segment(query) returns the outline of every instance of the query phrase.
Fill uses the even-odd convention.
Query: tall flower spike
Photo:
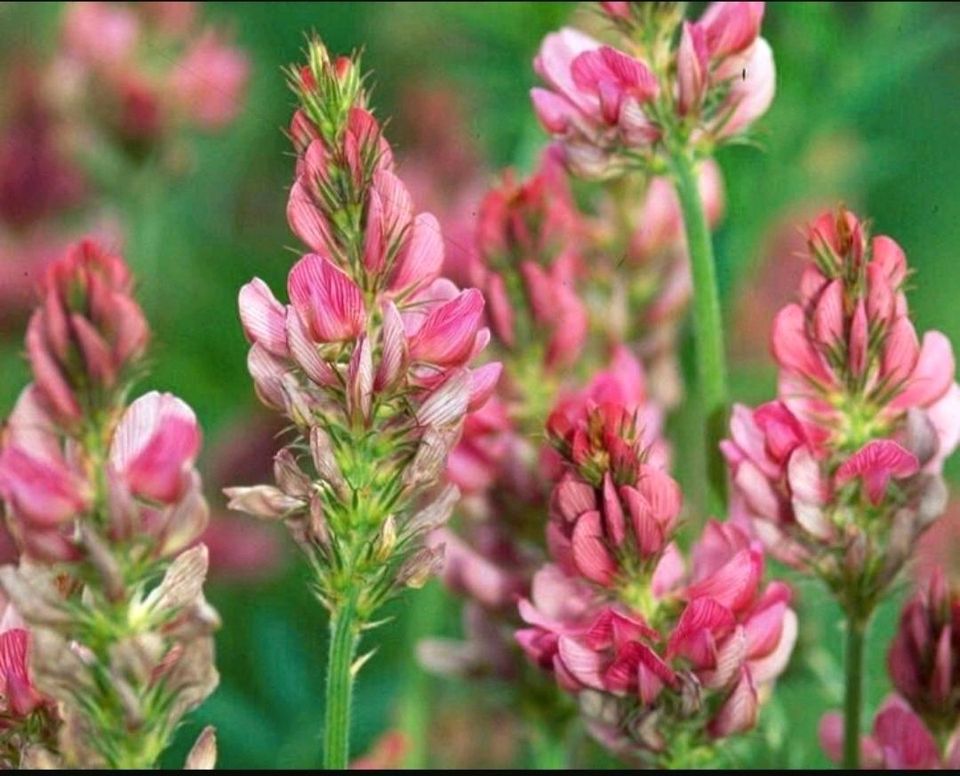
[[[847,614],[847,695],[843,725],[843,764],[855,768],[861,758],[859,727],[864,631],[875,609],[910,556],[919,537],[945,510],[947,493],[940,473],[944,459],[954,451],[960,437],[960,389],[954,381],[955,362],[950,342],[939,332],[926,333],[921,344],[912,324],[902,287],[907,274],[906,255],[889,236],[868,237],[866,227],[856,216],[843,208],[816,218],[808,231],[808,262],[800,283],[798,301],[783,308],[775,319],[771,349],[779,367],[779,399],[753,410],[736,406],[730,426],[731,437],[722,443],[735,487],[731,507],[734,517],[751,527],[783,560],[823,578]]]
[[[500,369],[498,363],[471,370],[470,364],[489,342],[490,332],[482,326],[484,299],[475,289],[463,291],[439,277],[444,249],[433,216],[414,214],[409,194],[395,173],[390,147],[370,111],[356,59],[332,58],[316,38],[309,43],[307,65],[289,70],[290,83],[300,102],[289,131],[299,156],[287,212],[291,228],[312,251],[293,266],[288,279],[289,307],[279,302],[262,282],[255,279],[240,291],[240,316],[251,347],[249,365],[261,399],[293,420],[297,438],[277,454],[276,484],[227,489],[231,507],[267,519],[284,521],[310,561],[318,598],[331,614],[331,653],[328,681],[325,763],[330,767],[345,767],[348,755],[349,711],[354,659],[360,632],[373,621],[376,610],[406,587],[420,587],[439,566],[443,548],[425,545],[426,534],[449,518],[457,491],[437,491],[449,451],[458,440],[468,411],[480,409],[494,391]]]
[[[24,389],[0,439],[0,491],[9,525],[21,548],[20,565],[0,568],[0,584],[26,625],[0,633],[0,688],[16,716],[35,714],[41,740],[22,741],[24,764],[54,764],[64,767],[145,767],[155,765],[184,714],[199,704],[217,685],[212,636],[220,621],[201,593],[208,560],[204,545],[190,547],[206,527],[207,509],[195,463],[201,436],[193,411],[174,395],[151,392],[122,407],[131,362],[142,354],[147,338],[146,322],[129,293],[130,275],[122,260],[88,241],[76,245],[49,269],[41,305],[31,320],[27,338],[35,382]],[[20,728],[13,724],[0,733],[5,747]],[[24,660],[27,639],[31,642],[29,673]]]
[[[758,688],[773,681],[785,668],[797,634],[789,587],[777,582],[762,590],[763,551],[736,526],[711,522],[694,549],[690,574],[672,537],[681,510],[681,494],[675,482],[654,463],[659,457],[642,448],[635,410],[617,402],[617,392],[593,388],[594,399],[559,406],[548,424],[549,434],[564,461],[552,494],[547,539],[552,561],[535,574],[530,597],[520,600],[519,613],[528,626],[517,631],[516,638],[533,663],[553,673],[560,688],[579,696],[581,711],[593,735],[611,751],[648,762],[670,762],[716,739],[749,730],[756,722],[759,703]]]
[[[827,579],[847,607],[870,609],[905,562],[919,536],[945,507],[945,489],[939,474],[944,459],[954,451],[960,435],[960,389],[954,381],[954,359],[950,343],[940,332],[927,333],[920,342],[911,322],[902,286],[907,274],[906,256],[893,240],[883,235],[868,239],[864,223],[843,209],[820,216],[808,229],[809,262],[802,278],[799,300],[781,310],[773,326],[772,349],[780,370],[780,399],[753,410],[735,407],[730,427],[731,437],[722,444],[733,476],[735,510],[789,562],[811,568]]]

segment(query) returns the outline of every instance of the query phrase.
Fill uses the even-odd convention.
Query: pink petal
[[[400,294],[411,292],[434,281],[439,276],[444,260],[444,252],[441,229],[437,220],[432,214],[422,213],[415,218],[405,245],[398,258],[396,272],[390,284],[391,291]]]
[[[890,405],[892,409],[905,409],[916,406],[928,406],[943,396],[954,382],[955,370],[955,362],[952,346],[949,339],[940,332],[933,331],[925,333],[920,351],[903,392],[893,399]]]
[[[475,289],[469,289],[450,301],[435,307],[427,316],[420,328],[410,341],[410,354],[412,359],[440,366],[462,364],[471,354],[484,307],[484,301],[480,292]]]
[[[267,285],[260,278],[255,278],[241,288],[239,296],[239,306],[242,325],[247,338],[251,343],[259,342],[271,353],[280,357],[287,357],[289,353],[287,343],[285,322],[286,314],[285,308],[275,297]]]
[[[873,504],[879,504],[884,497],[889,479],[893,477],[899,479],[911,476],[919,470],[919,462],[914,455],[892,440],[876,440],[868,443],[844,462],[837,471],[835,478],[838,488],[857,477],[862,477],[868,496]]]
[[[318,342],[336,342],[352,340],[364,329],[366,318],[362,293],[352,279],[323,256],[309,253],[294,265],[288,277],[288,293],[292,303],[314,339]]]
[[[756,723],[758,708],[758,697],[749,670],[743,668],[739,681],[720,709],[708,725],[709,734],[716,738],[720,738],[750,730]]]
[[[140,397],[129,406],[118,424],[110,449],[110,462],[125,478],[133,493],[168,504],[179,498],[184,484],[184,475],[192,467],[200,445],[200,433],[194,413],[186,403],[169,393],[162,394],[155,391]]]
[[[582,515],[575,524],[572,537],[573,557],[578,570],[584,577],[601,585],[609,585],[617,569],[616,563],[608,551],[603,536],[600,513],[593,511]]]

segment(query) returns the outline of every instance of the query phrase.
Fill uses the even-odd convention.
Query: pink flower
[[[937,569],[921,589],[903,608],[898,629],[894,637],[888,657],[889,674],[897,691],[933,729],[952,729],[960,719],[960,597],[950,587],[942,571]]]
[[[897,770],[916,769],[955,769],[960,766],[960,740],[954,738],[942,757],[935,738],[923,722],[900,697],[893,695],[887,699],[876,716],[872,735],[861,737],[860,758],[865,768]],[[829,713],[821,720],[819,733],[822,748],[833,761],[839,763],[842,759],[843,723],[841,715],[837,713]]]
[[[110,449],[109,462],[124,480],[132,493],[154,501],[170,503],[178,500],[190,484],[190,474],[200,446],[200,433],[194,413],[186,403],[171,394],[153,391],[140,397],[128,407],[117,426]]]
[[[523,183],[517,184],[508,172],[502,184],[488,193],[481,204],[478,219],[476,264],[471,268],[474,279],[484,292],[493,333],[505,347],[512,349],[530,348],[537,344],[544,347],[546,368],[553,369],[574,363],[586,339],[588,322],[586,307],[577,295],[575,286],[581,263],[579,252],[584,235],[585,225],[574,204],[567,180],[556,153],[549,149],[543,156],[538,171]],[[527,341],[517,341],[517,330],[527,333]]]
[[[225,43],[215,31],[208,30],[195,40],[175,67],[170,77],[170,86],[175,100],[192,122],[206,130],[213,131],[220,130],[232,122],[240,110],[250,70],[249,60],[243,52]]]
[[[67,7],[63,25],[64,46],[70,55],[87,64],[105,68],[119,67],[132,56],[139,41],[141,29],[135,10],[118,3],[102,2],[79,2]]]
[[[901,286],[907,270],[903,253],[888,237],[875,237],[868,252],[862,226],[853,215],[842,210],[835,218],[827,213],[812,224],[809,234],[811,262],[802,281],[800,303],[785,307],[776,319],[773,336],[774,354],[781,368],[781,388],[794,412],[811,425],[825,429],[840,420],[840,410],[829,396],[847,396],[844,381],[854,381],[853,396],[876,405],[876,420],[894,429],[911,407],[931,412],[941,400],[954,402],[954,358],[949,341],[939,332],[926,334],[921,347],[909,317]],[[937,431],[942,455],[950,453],[945,442],[955,443],[957,420]],[[867,348],[867,329],[876,345]]]
[[[20,718],[28,716],[41,705],[51,703],[41,695],[32,682],[29,666],[29,655],[31,635],[22,619],[10,603],[5,601],[0,601],[3,605],[3,613],[0,619],[0,695],[4,699],[3,710],[5,714]]]
[[[32,554],[43,554],[42,548],[65,550],[58,538],[58,529],[78,517],[90,507],[92,495],[90,484],[65,455],[53,424],[40,404],[36,387],[28,386],[21,394],[9,419],[0,453],[0,492],[10,508],[12,517],[16,518],[20,539]]]
[[[308,254],[295,265],[289,274],[288,291],[292,304],[312,339],[317,343],[336,342],[355,339],[365,326],[365,313],[362,293],[352,279],[324,256],[316,254]]]

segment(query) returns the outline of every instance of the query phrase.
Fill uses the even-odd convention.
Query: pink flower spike
[[[181,496],[200,445],[200,433],[194,413],[186,403],[171,394],[153,391],[140,397],[129,406],[119,422],[111,445],[109,457],[110,463],[124,477],[132,493],[164,503],[172,503]]]
[[[417,332],[409,341],[411,359],[443,367],[462,364],[472,353],[484,306],[482,294],[475,289],[469,289],[453,299],[432,309]]]
[[[914,455],[892,440],[876,440],[868,443],[844,462],[838,469],[835,477],[837,486],[840,487],[858,477],[862,478],[870,501],[875,505],[883,500],[890,477],[901,479],[914,475],[919,469],[919,462]]]
[[[271,354],[281,357],[289,356],[285,323],[286,313],[283,305],[276,299],[267,285],[257,277],[241,288],[239,295],[239,310],[244,332],[251,343],[259,342]]]
[[[355,339],[365,327],[366,317],[362,293],[352,279],[323,256],[316,254],[307,254],[293,267],[288,277],[288,293],[294,307],[314,340],[321,343],[349,341]]]

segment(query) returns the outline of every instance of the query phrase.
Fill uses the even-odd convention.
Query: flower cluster
[[[873,734],[860,740],[861,759],[866,767],[893,769],[956,769],[960,766],[960,665],[957,660],[960,642],[960,594],[950,587],[942,571],[937,569],[904,607],[898,628],[888,654],[888,670],[896,693],[887,700],[876,716]],[[840,759],[842,722],[838,714],[830,713],[821,722],[820,737],[825,750],[835,761]]]
[[[759,689],[783,672],[796,638],[796,619],[789,607],[791,592],[779,581],[762,587],[763,550],[734,525],[710,522],[694,550],[690,574],[673,539],[681,511],[681,492],[644,443],[636,409],[600,395],[575,409],[561,408],[549,419],[549,433],[564,462],[554,485],[547,536],[552,561],[535,574],[530,598],[520,601],[520,614],[529,627],[517,631],[517,639],[533,662],[554,673],[560,687],[579,696],[586,721],[597,738],[614,751],[670,760],[683,747],[694,750],[710,740],[748,730],[756,722]],[[682,738],[681,730],[696,730],[694,741]]]
[[[40,692],[56,701],[60,717],[56,745],[44,754],[65,765],[94,767],[152,765],[169,741],[181,717],[216,687],[212,634],[220,622],[201,594],[207,564],[205,547],[188,548],[206,527],[207,508],[194,465],[201,437],[194,413],[181,399],[153,391],[124,406],[132,366],[142,354],[149,334],[142,312],[130,293],[130,275],[123,261],[88,240],[76,245],[48,269],[40,305],[28,327],[27,348],[35,380],[22,393],[0,439],[0,489],[8,524],[22,551],[20,566],[0,568],[0,584],[31,630],[33,680]]]
[[[280,303],[261,280],[253,280],[240,291],[240,315],[251,346],[248,365],[261,400],[292,419],[299,439],[276,455],[276,485],[228,489],[232,508],[287,523],[315,565],[321,601],[334,608],[360,588],[359,612],[366,617],[397,588],[421,585],[438,564],[442,552],[423,545],[423,536],[447,519],[458,495],[455,487],[447,487],[427,507],[420,503],[442,476],[447,454],[459,438],[466,413],[480,408],[493,393],[501,368],[496,362],[471,370],[470,363],[489,341],[489,331],[482,326],[484,299],[477,289],[462,291],[439,276],[443,262],[443,242],[436,219],[428,213],[414,214],[409,194],[395,173],[391,149],[366,103],[357,61],[346,58],[331,59],[319,41],[312,41],[307,66],[290,72],[291,83],[301,102],[289,129],[299,157],[287,211],[291,227],[310,250],[288,273],[289,306]]]
[[[754,409],[736,406],[731,422],[731,438],[722,444],[734,481],[734,510],[786,561],[816,570],[852,612],[869,612],[910,554],[917,538],[945,507],[945,489],[939,474],[944,459],[954,450],[960,437],[960,390],[954,381],[954,359],[950,342],[939,332],[926,333],[921,344],[910,319],[902,287],[908,272],[904,252],[886,235],[867,240],[864,225],[849,211],[823,214],[811,225],[808,236],[809,260],[800,284],[800,300],[781,309],[774,324],[772,348],[780,370],[779,399]]]
[[[249,73],[248,57],[229,43],[221,30],[198,26],[196,4],[165,2],[138,3],[84,2],[68,6],[62,24],[62,59],[54,67],[66,77],[59,88],[67,99],[74,99],[93,112],[91,117],[98,128],[136,152],[148,149],[185,126],[209,132],[218,130],[232,122],[240,109]]]
[[[578,30],[567,28],[546,37],[534,62],[535,69],[548,88],[533,88],[531,95],[538,118],[545,129],[561,142],[567,163],[579,176],[604,178],[634,165],[651,169],[662,163],[663,148],[692,146],[708,150],[717,144],[741,134],[768,109],[775,91],[775,73],[771,47],[759,36],[765,3],[750,2],[714,2],[697,22],[683,21],[675,3],[629,3],[606,11],[614,25],[618,47],[603,43]]]

